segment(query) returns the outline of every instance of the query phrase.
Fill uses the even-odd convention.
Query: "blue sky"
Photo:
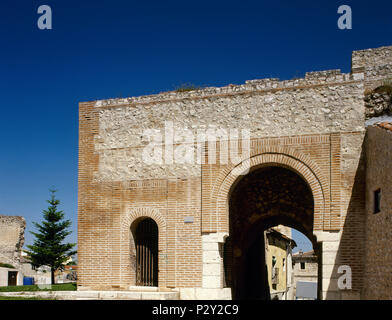
[[[1,108],[0,129],[1,144],[0,165],[0,214],[21,215],[27,219],[26,242],[32,244],[32,221],[40,221],[49,195],[48,189],[55,185],[67,218],[73,221],[71,241],[76,242],[77,228],[78,102],[91,100],[152,94],[173,89],[182,84],[217,86],[242,83],[250,79],[273,77],[284,79],[303,76],[305,72],[338,68],[349,73],[351,52],[360,49],[391,45],[392,15],[392,1],[304,1],[192,1],[59,1],[3,0],[0,4],[0,104]],[[337,8],[343,4],[350,5],[353,13],[353,30],[340,30],[337,26],[338,15]],[[39,5],[51,5],[53,16],[53,30],[39,30],[37,26]],[[299,244],[305,240],[296,236]]]

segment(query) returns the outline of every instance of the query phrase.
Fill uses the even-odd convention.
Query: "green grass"
[[[67,283],[65,284],[56,284],[51,286],[51,288],[44,288],[42,289],[38,287],[38,285],[17,286],[12,286],[0,287],[0,292],[21,292],[42,291],[75,291],[77,290],[76,283]]]
[[[190,91],[199,90],[202,88],[198,86],[196,86],[192,84],[184,83],[186,84],[183,84],[176,88],[175,89],[176,92],[186,92]]]
[[[15,269],[15,267],[9,264],[5,263],[0,263],[0,267],[8,268]]]

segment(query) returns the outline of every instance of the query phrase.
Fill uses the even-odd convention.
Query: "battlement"
[[[95,107],[112,107],[134,104],[146,104],[187,99],[194,99],[207,98],[213,96],[234,95],[261,91],[265,91],[299,89],[310,87],[328,85],[350,83],[354,81],[362,81],[366,79],[371,79],[384,78],[392,72],[392,46],[371,49],[353,51],[352,56],[352,69],[351,73],[341,73],[341,69],[336,69],[320,71],[307,72],[303,78],[296,78],[288,80],[281,80],[277,78],[271,78],[248,80],[243,84],[235,85],[231,84],[223,87],[209,87],[186,91],[170,91],[157,94],[136,97],[108,99],[86,102],[88,104],[94,103]]]
[[[355,72],[356,70],[373,69],[373,68],[392,64],[392,46],[386,46],[377,48],[353,51],[352,56],[352,71]]]
[[[231,84],[223,87],[209,87],[182,92],[170,91],[157,94],[135,97],[99,100],[95,101],[95,107],[100,107],[117,106],[135,104],[145,104],[157,102],[186,99],[203,98],[218,95],[228,95],[252,92],[253,91],[263,91],[293,89],[298,88],[315,86],[337,84],[341,83],[361,80],[377,76],[379,73],[383,76],[392,70],[392,46],[378,48],[354,51],[352,55],[352,72],[348,74],[341,73],[341,69],[307,72],[304,78],[299,78],[288,80],[281,80],[277,78],[271,78],[248,80],[244,84],[236,85]]]
[[[308,87],[338,84],[355,81],[364,79],[356,74],[343,74],[338,70],[328,70],[326,71],[308,72],[304,78],[299,78],[288,80],[280,80],[276,78],[272,78],[248,80],[244,84],[238,85],[229,85],[222,87],[209,87],[182,92],[172,91],[152,95],[115,99],[99,100],[95,102],[95,107],[113,107],[125,105],[157,103],[167,101],[190,99],[207,98],[213,96],[234,95],[262,91],[267,91],[293,89],[299,89]],[[92,104],[90,102],[86,104]]]

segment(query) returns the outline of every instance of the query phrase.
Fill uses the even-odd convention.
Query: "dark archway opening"
[[[265,231],[274,226],[281,225],[296,229],[304,234],[310,239],[317,254],[321,256],[317,240],[313,235],[313,220],[314,204],[313,197],[310,187],[302,177],[291,169],[280,166],[263,166],[252,170],[246,175],[239,178],[230,190],[229,199],[229,212],[230,235],[226,240],[224,248],[224,266],[226,287],[232,287],[232,299],[257,299],[268,300],[272,297],[268,282],[269,276],[267,268],[265,252],[266,244]]]
[[[131,229],[135,243],[136,257],[135,265],[136,275],[136,286],[158,286],[158,227],[155,221],[150,218],[142,218],[142,219],[135,221]]]

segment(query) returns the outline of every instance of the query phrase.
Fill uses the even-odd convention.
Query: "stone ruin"
[[[24,235],[25,230],[26,226],[26,220],[21,216],[10,216],[0,215],[0,263],[9,264],[17,268],[20,264],[22,248],[25,240]]]

